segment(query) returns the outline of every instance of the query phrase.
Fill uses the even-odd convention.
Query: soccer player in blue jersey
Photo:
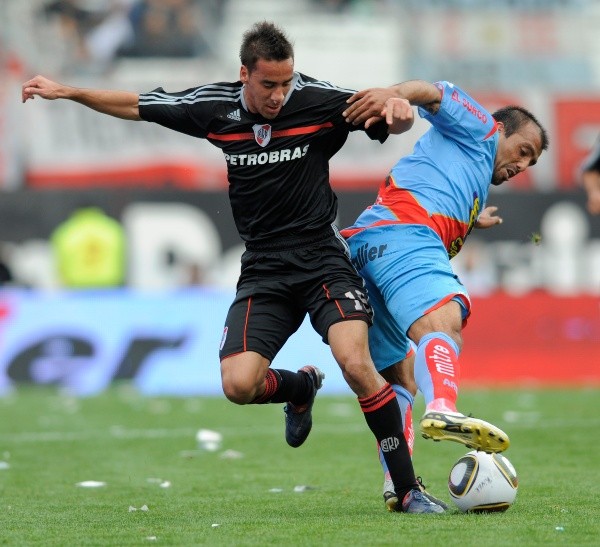
[[[23,84],[22,102],[38,96],[48,100],[68,99],[108,115],[128,120],[152,122],[207,141],[222,150],[227,169],[231,207],[240,236],[246,243],[236,295],[228,313],[219,350],[223,391],[228,399],[237,404],[285,404],[287,443],[296,448],[304,443],[312,427],[312,407],[324,376],[318,368],[309,364],[296,371],[271,367],[272,360],[309,314],[312,325],[331,349],[347,383],[357,396],[366,421],[379,444],[400,502],[393,510],[411,513],[442,513],[445,509],[430,498],[416,479],[403,431],[401,412],[393,389],[376,371],[368,350],[367,330],[371,322],[371,309],[363,292],[363,282],[351,263],[347,247],[333,223],[337,213],[337,199],[329,182],[329,160],[345,143],[350,131],[362,130],[372,139],[384,142],[390,132],[398,132],[404,125],[401,109],[389,124],[382,120],[368,124],[349,125],[341,114],[354,92],[294,71],[294,49],[284,33],[270,22],[260,22],[245,32],[240,50],[241,67],[238,81],[207,84],[172,94],[161,88],[140,95],[125,91],[83,89],[59,84],[39,75]]]
[[[427,407],[419,425],[422,435],[428,439],[457,441],[469,447],[490,452],[501,452],[510,446],[508,436],[493,424],[461,414],[457,408],[460,371],[459,356],[462,345],[461,332],[472,310],[469,295],[452,269],[450,259],[458,253],[473,227],[487,228],[502,222],[494,207],[486,207],[490,185],[499,185],[535,164],[548,143],[546,131],[535,117],[523,107],[508,106],[491,114],[460,88],[448,82],[408,81],[389,88],[374,88],[354,94],[344,114],[348,122],[369,125],[384,116],[390,121],[395,109],[414,104],[432,127],[417,141],[413,153],[397,161],[381,186],[375,203],[362,212],[354,224],[342,231],[350,246],[353,263],[364,279],[375,314],[374,324],[369,331],[369,346],[377,369],[393,387],[403,413],[405,435],[410,446],[413,440],[411,411],[417,387],[422,393]],[[391,509],[399,501],[387,474],[384,483],[384,500]]]

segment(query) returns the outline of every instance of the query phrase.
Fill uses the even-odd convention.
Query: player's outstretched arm
[[[126,120],[140,120],[138,105],[139,95],[133,92],[89,89],[73,87],[54,82],[42,76],[37,76],[22,85],[22,103],[39,96],[48,100],[65,99],[72,100],[99,112]]]
[[[441,100],[441,91],[433,84],[420,80],[410,80],[385,88],[372,88],[360,91],[348,99],[349,107],[342,113],[348,122],[357,125],[364,123],[367,128],[385,116],[384,107],[388,99],[397,98],[407,100],[411,105],[423,106],[433,113],[438,111]]]

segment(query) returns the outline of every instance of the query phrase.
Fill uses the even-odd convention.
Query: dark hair
[[[244,33],[242,43],[240,49],[240,59],[242,64],[251,72],[255,67],[259,59],[270,61],[282,61],[294,58],[294,53],[293,46],[288,39],[283,31],[271,22],[263,21],[254,24],[249,30]]]
[[[540,132],[542,144],[542,150],[547,150],[549,143],[548,136],[546,131],[534,115],[526,109],[520,106],[510,105],[502,108],[493,113],[493,117],[495,120],[504,124],[505,136],[508,137],[517,131],[526,124],[531,122],[538,126]]]

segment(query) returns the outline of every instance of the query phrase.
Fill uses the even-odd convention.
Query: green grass
[[[0,459],[9,465],[0,471],[0,545],[8,545],[250,545],[420,545],[427,546],[512,545],[600,545],[600,439],[600,390],[462,391],[461,410],[479,415],[508,431],[513,445],[506,453],[518,471],[520,485],[516,503],[504,514],[466,515],[455,511],[442,515],[411,515],[386,513],[381,496],[381,476],[372,437],[353,397],[318,397],[315,409],[315,426],[306,444],[297,450],[286,446],[283,436],[282,405],[239,407],[219,398],[142,398],[123,385],[94,398],[74,399],[48,389],[21,389],[0,400]],[[417,438],[414,459],[416,472],[423,476],[430,491],[449,502],[446,483],[451,464],[468,450],[457,443],[435,443]],[[219,431],[225,436],[221,451],[210,453],[197,451],[195,433],[200,427]],[[107,482],[102,488],[81,488],[75,484],[88,479]],[[224,459],[221,454],[227,449],[243,453],[240,459]],[[313,487],[303,492],[293,491],[299,484]],[[170,481],[169,488],[147,479]],[[419,416],[423,409],[418,403],[414,415]]]

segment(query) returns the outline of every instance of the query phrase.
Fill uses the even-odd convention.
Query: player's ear
[[[243,84],[247,84],[248,82],[248,77],[249,73],[247,67],[243,64],[240,69],[240,80]]]
[[[497,121],[499,122],[496,122],[497,126],[497,131],[502,134],[505,130],[504,124],[505,123]]]

